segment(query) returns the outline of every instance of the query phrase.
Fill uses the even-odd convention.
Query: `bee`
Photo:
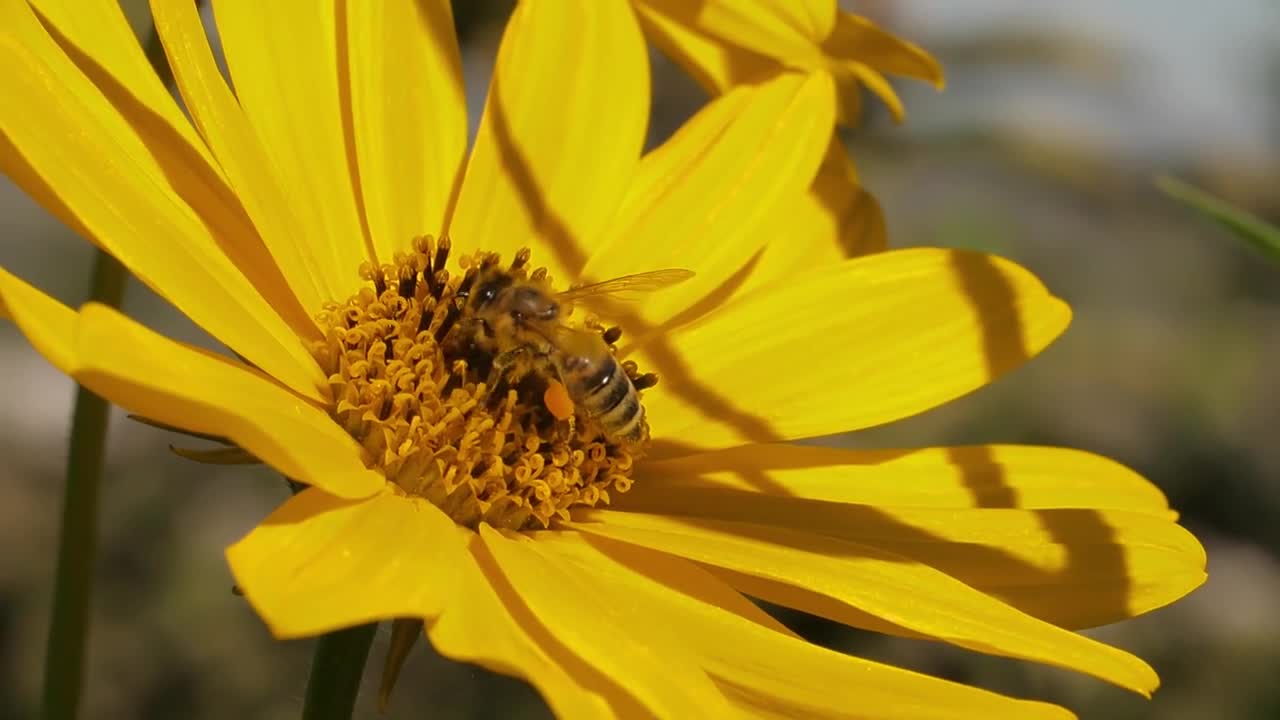
[[[490,389],[508,371],[517,376],[541,368],[553,374],[546,395],[548,410],[560,420],[570,415],[576,405],[610,442],[631,446],[647,440],[649,430],[635,384],[609,347],[621,334],[616,328],[603,333],[565,323],[575,303],[601,298],[659,290],[689,279],[694,273],[681,269],[665,269],[620,277],[555,293],[539,273],[529,278],[491,263],[481,267],[468,289],[463,292],[463,324],[475,326],[493,353],[489,385]],[[520,269],[527,256],[521,252],[512,268]],[[564,390],[554,387],[557,381]]]

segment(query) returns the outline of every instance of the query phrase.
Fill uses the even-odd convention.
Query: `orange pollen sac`
[[[648,444],[647,423],[640,438],[617,438],[567,391],[555,371],[567,365],[555,357],[556,347],[550,343],[522,345],[522,340],[502,337],[501,324],[477,316],[468,303],[479,278],[499,276],[505,281],[551,286],[544,269],[528,270],[529,253],[522,250],[508,267],[500,267],[497,254],[483,252],[460,259],[461,272],[446,270],[451,240],[417,237],[411,254],[397,253],[391,264],[360,268],[367,284],[343,303],[328,303],[316,317],[325,335],[311,350],[327,375],[334,399],[329,414],[364,447],[366,465],[381,472],[404,492],[428,499],[461,525],[475,529],[482,521],[496,527],[530,531],[547,528],[574,508],[609,504],[611,493],[629,490],[633,466]],[[612,356],[619,333],[590,321],[579,327],[601,334],[602,352]],[[653,384],[640,379],[633,362],[617,362],[616,367],[643,388]]]
[[[544,404],[550,413],[558,420],[565,420],[574,415],[575,409],[572,399],[564,385],[557,380],[550,380],[544,393]]]

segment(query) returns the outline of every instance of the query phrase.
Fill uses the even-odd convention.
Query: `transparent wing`
[[[592,331],[567,325],[557,325],[549,339],[560,353],[571,356],[588,357],[593,357],[600,354],[606,354],[608,350],[599,333]]]
[[[687,269],[669,268],[619,277],[570,289],[557,295],[557,300],[564,302],[577,302],[585,299],[606,297],[617,300],[633,300],[646,293],[657,291],[677,284],[693,277],[695,273]]]

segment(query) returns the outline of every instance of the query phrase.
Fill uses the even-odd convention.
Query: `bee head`
[[[510,321],[522,326],[531,322],[548,322],[556,320],[560,314],[560,307],[553,297],[537,284],[523,281],[506,272],[495,270],[478,274],[469,286],[460,288],[457,294],[462,299],[463,307],[475,317],[490,326]]]
[[[504,292],[512,285],[513,279],[508,275],[500,273],[494,273],[478,279],[474,286],[460,293],[465,299],[467,308],[476,314],[483,314],[487,311],[491,312],[495,310],[495,305]]]
[[[559,305],[547,294],[537,287],[530,285],[521,285],[512,288],[509,309],[517,319],[527,319],[539,321],[554,321],[559,315]]]

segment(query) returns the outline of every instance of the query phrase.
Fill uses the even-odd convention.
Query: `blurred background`
[[[1034,3],[988,0],[953,3],[899,0],[842,3],[934,52],[948,71],[947,91],[899,82],[909,113],[899,127],[875,103],[849,141],[862,178],[885,206],[892,246],[945,245],[995,251],[1028,266],[1076,309],[1072,329],[1035,362],[988,388],[935,412],[848,438],[864,446],[916,446],[978,442],[1048,443],[1089,449],[1129,464],[1160,486],[1209,550],[1208,585],[1173,607],[1091,633],[1148,659],[1164,682],[1151,702],[1085,677],[925,643],[854,633],[806,616],[783,615],[802,634],[842,650],[1009,693],[1061,702],[1086,718],[1272,718],[1280,715],[1280,394],[1280,270],[1154,190],[1153,176],[1172,172],[1276,222],[1280,217],[1280,5],[1269,0]],[[166,449],[176,438],[115,416],[102,502],[84,718],[297,718],[310,655],[308,641],[277,643],[232,589],[221,551],[288,495],[283,483],[266,470],[218,470],[181,461]],[[0,718],[34,714],[39,693],[73,387],[5,323],[0,329],[0,547],[0,659]],[[387,718],[547,717],[542,701],[522,683],[438,658],[422,642],[409,659]],[[0,264],[74,305],[87,297],[90,248],[0,177]],[[473,122],[477,119],[509,1],[456,1]],[[698,88],[656,55],[653,141],[663,138],[706,99]],[[126,311],[174,337],[201,343],[199,331],[135,282],[129,288]],[[150,32],[144,2],[125,0],[140,35]],[[375,645],[365,690],[375,688],[386,636]],[[357,715],[378,717],[366,695]]]

